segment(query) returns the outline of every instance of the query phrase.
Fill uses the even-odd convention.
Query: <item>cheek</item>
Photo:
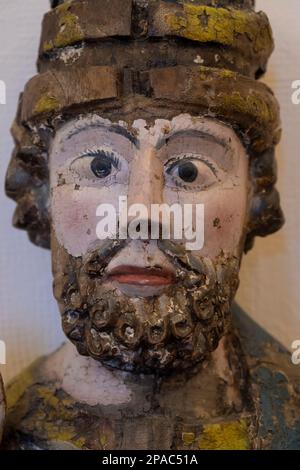
[[[102,189],[89,187],[81,188],[78,190],[74,190],[74,186],[68,186],[64,185],[53,189],[51,208],[52,222],[56,237],[61,245],[66,248],[69,254],[73,256],[80,256],[88,250],[89,245],[97,240],[96,229],[99,219],[96,215],[97,206],[102,203],[109,203],[117,207],[119,196],[116,191],[109,188]]]
[[[205,241],[202,255],[217,256],[221,250],[235,255],[239,255],[240,249],[240,245],[243,235],[247,210],[247,193],[245,189],[236,188],[231,190],[220,190],[205,202]]]
[[[204,245],[202,249],[192,253],[213,258],[219,255],[221,250],[234,255],[240,255],[240,245],[243,235],[248,204],[248,194],[246,185],[227,188],[218,188],[198,193],[187,193],[181,194],[177,192],[165,194],[170,204],[176,202],[183,206],[185,204],[204,204]],[[193,225],[193,230],[196,231],[197,227]]]

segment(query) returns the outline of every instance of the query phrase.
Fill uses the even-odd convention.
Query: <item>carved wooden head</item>
[[[255,235],[264,236],[279,229],[283,222],[277,190],[274,149],[280,138],[280,124],[278,104],[271,90],[257,80],[265,71],[267,60],[273,49],[272,33],[266,16],[253,10],[253,1],[143,0],[75,0],[66,2],[52,2],[53,9],[44,17],[38,65],[39,74],[30,80],[20,98],[18,114],[12,129],[16,145],[7,176],[7,194],[18,202],[13,224],[27,230],[32,241],[38,245],[51,248],[53,257],[54,291],[60,307],[64,331],[82,354],[90,355],[108,365],[136,371],[145,371],[187,368],[201,361],[215,348],[230,324],[230,307],[238,285],[238,274],[242,253],[252,247]],[[99,218],[109,206],[115,209],[116,225],[105,240],[99,236]],[[169,231],[164,232],[165,222],[161,215],[155,217],[150,209],[161,205],[183,213],[182,225],[173,217]],[[128,209],[125,227],[135,227],[135,235],[147,228],[147,236],[121,236],[122,220],[120,201],[126,201]],[[204,226],[200,228],[192,217],[188,219],[185,208],[196,216],[200,204],[204,211]],[[199,243],[192,246],[189,236],[192,232]],[[137,204],[146,209],[133,216]]]

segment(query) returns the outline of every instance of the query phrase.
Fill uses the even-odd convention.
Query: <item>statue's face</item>
[[[170,121],[158,119],[153,123],[137,120],[130,127],[123,122],[112,123],[97,116],[90,116],[71,121],[58,130],[53,141],[50,154],[51,184],[52,246],[56,297],[60,305],[65,332],[83,354],[88,354],[111,366],[140,371],[185,368],[204,359],[207,353],[215,349],[230,321],[230,306],[238,285],[238,273],[246,226],[250,193],[248,173],[248,156],[238,137],[231,128],[215,120],[181,115]],[[147,228],[146,237],[133,236],[121,237],[109,230],[115,225],[106,225],[111,238],[99,237],[99,222],[104,220],[103,203],[116,210],[120,229],[124,219],[120,220],[120,197],[126,198],[128,225],[135,228],[136,235]],[[193,217],[184,219],[180,236],[175,234],[178,223],[171,218],[170,237],[167,230],[154,237],[149,227],[154,224],[153,205],[164,204],[168,207],[178,204],[184,216],[187,207],[191,208]],[[145,210],[133,216],[134,204],[142,204]],[[200,206],[204,209],[204,227],[202,222]],[[161,227],[166,226],[166,219],[160,218]]]

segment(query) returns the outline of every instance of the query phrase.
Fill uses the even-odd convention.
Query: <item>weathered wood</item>
[[[199,106],[205,114],[204,109],[224,120],[230,119],[232,125],[238,125],[251,141],[254,151],[262,152],[278,143],[280,132],[279,107],[273,93],[267,86],[232,72],[199,66],[183,67],[178,67],[154,69],[150,70],[150,82],[154,99],[187,103]],[[261,135],[262,128],[266,131]]]
[[[131,28],[131,22],[132,0],[98,0],[78,0],[60,5],[45,15],[43,23],[42,35],[41,40],[40,53],[49,53],[54,49],[69,46],[83,40],[94,40],[102,38],[122,36],[123,37],[130,36]]]
[[[204,64],[227,68],[255,78],[261,76],[266,69],[267,61],[274,47],[271,28],[266,15],[261,12],[257,13],[252,10],[253,2],[250,0],[231,2],[227,0],[217,1],[213,0],[199,1],[174,1],[154,0],[150,1],[114,0],[87,0],[65,2],[44,16],[39,56],[40,70],[59,68],[60,63],[76,62],[80,57],[83,62],[89,60],[89,65],[109,65],[117,63],[123,67],[130,66],[131,48],[136,51],[136,67],[143,67],[143,58],[149,64],[150,59],[153,63],[169,65],[182,65],[189,56],[182,52],[175,57],[172,53],[172,43],[188,50],[194,49],[194,56],[191,61],[197,60]],[[149,39],[154,46],[153,54],[147,52],[147,43]],[[167,63],[166,52],[169,48],[168,54],[173,55],[172,63]],[[97,52],[97,48],[103,51],[103,55]],[[109,48],[113,49],[109,57]]]
[[[291,364],[290,355],[275,341],[241,311],[237,309],[236,316],[237,331],[229,334],[209,360],[193,373],[183,372],[170,376],[140,375],[106,369],[91,359],[78,356],[71,345],[67,345],[52,355],[35,363],[31,368],[21,374],[8,388],[8,414],[6,435],[3,443],[4,449],[15,449],[19,448],[116,450],[120,449],[183,450],[300,449],[300,369]]]
[[[100,67],[91,67],[86,70],[82,70],[76,67],[63,72],[48,72],[44,74],[35,76],[27,83],[23,98],[21,117],[22,122],[37,118],[42,115],[47,115],[60,112],[75,105],[79,105],[83,106],[91,103],[109,99],[117,99],[119,95],[118,88],[118,77],[117,70],[113,67],[98,66]]]
[[[52,70],[63,70],[67,67],[75,64],[80,67],[96,66],[100,64],[109,66],[113,66],[117,64],[120,69],[127,67],[131,69],[140,71],[162,66],[167,67],[177,65],[181,65],[189,66],[194,63],[204,64],[213,64],[215,68],[233,70],[243,75],[253,78],[257,78],[264,72],[265,68],[260,67],[258,72],[258,68],[257,63],[246,60],[245,56],[242,50],[236,52],[233,56],[228,53],[225,47],[221,49],[216,43],[209,43],[203,44],[191,41],[184,41],[179,38],[170,38],[168,41],[164,40],[155,40],[150,42],[128,39],[128,43],[118,39],[109,39],[101,43],[101,48],[97,42],[90,42],[80,45],[59,49],[52,53],[50,62],[48,55],[43,54],[39,57],[38,64],[39,73],[43,73]]]
[[[1,442],[4,429],[5,410],[6,406],[4,390],[3,382],[2,377],[0,372],[0,444]]]
[[[274,47],[271,28],[267,16],[261,12],[257,13],[253,11],[244,11],[240,9],[236,2],[231,2],[230,8],[222,8],[220,4],[217,8],[203,4],[199,4],[186,2],[181,3],[158,0],[150,10],[149,37],[177,37],[203,43],[213,42],[225,47],[233,47],[237,50],[242,50],[245,57],[250,61],[254,61],[258,63],[263,67],[271,53]]]
[[[228,7],[232,6],[232,3],[234,3],[236,7],[243,9],[249,9],[254,8],[255,0],[234,0],[234,2],[231,0],[193,0],[193,3],[197,5],[219,6]],[[54,8],[61,4],[70,2],[70,0],[50,0],[51,7]],[[136,3],[140,5],[146,5],[150,3],[157,1],[155,0],[133,0],[133,3]],[[180,0],[173,0],[173,2],[180,2]],[[98,0],[100,5],[101,0]]]
[[[59,177],[50,189],[59,196],[51,206],[54,291],[61,311],[63,331],[77,346],[78,354],[70,344],[35,364],[7,387],[8,414],[3,448],[78,449],[259,449],[300,448],[299,373],[292,369],[289,354],[257,327],[241,321],[240,311],[232,324],[230,306],[238,284],[238,269],[242,247],[249,248],[255,235],[265,235],[278,229],[283,221],[277,191],[273,149],[280,139],[279,105],[269,88],[255,81],[264,71],[273,46],[271,28],[264,14],[253,12],[253,0],[232,2],[228,0],[179,1],[173,0],[75,0],[52,2],[53,10],[45,16],[40,53],[40,74],[30,80],[21,98],[17,118],[12,130],[16,146],[7,176],[6,192],[19,203],[14,218],[15,226],[27,229],[34,243],[46,246],[50,235],[48,154],[52,171]],[[132,122],[145,119],[149,128],[155,122],[188,113],[191,121],[200,116],[209,125],[223,126],[231,135],[228,142],[236,141],[237,155],[243,159],[243,175],[234,186],[242,188],[249,196],[241,210],[225,197],[221,207],[236,213],[241,228],[230,258],[223,252],[226,234],[216,237],[216,244],[205,259],[195,258],[174,243],[159,241],[158,247],[176,266],[177,283],[169,287],[166,302],[152,297],[143,303],[134,295],[121,295],[122,289],[102,287],[103,273],[117,253],[118,240],[92,252],[67,248],[71,232],[65,229],[60,241],[56,236],[56,219],[69,221],[75,190],[79,193],[81,183],[58,193],[69,177],[67,167],[65,178],[55,166],[67,148],[67,138],[60,140],[71,118],[91,114],[87,128],[95,129],[95,119],[109,118],[113,129],[117,122],[126,121],[125,130],[139,132]],[[143,162],[137,175],[136,193],[144,192],[150,167]],[[67,228],[82,222],[85,210],[79,206]],[[165,183],[165,171],[148,177]],[[76,240],[87,242],[86,231],[75,235]],[[219,262],[213,259],[216,247],[221,252]],[[149,186],[154,194],[161,192],[163,184],[159,187]],[[211,226],[213,231],[220,221],[217,216]],[[166,124],[160,131],[166,139]],[[1,391],[0,387],[0,434],[1,426]],[[71,143],[70,155],[77,145]],[[87,198],[85,208],[94,200]],[[210,198],[217,207],[219,199]]]
[[[278,103],[270,89],[265,85],[233,72],[197,65],[150,69],[147,73],[136,74],[132,71],[126,71],[126,75],[131,74],[132,88],[125,88],[126,80],[116,67],[90,67],[83,70],[75,66],[71,67],[64,71],[48,72],[36,76],[27,83],[24,94],[21,115],[22,122],[33,120],[66,111],[75,105],[80,106],[83,112],[85,106],[110,99],[115,100],[137,94],[143,94],[171,109],[174,103],[180,104],[182,108],[190,106],[196,109],[197,114],[208,114],[227,121],[239,128],[250,141],[254,151],[261,153],[277,144],[280,136],[280,124]]]

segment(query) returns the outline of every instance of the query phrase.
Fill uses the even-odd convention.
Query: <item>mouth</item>
[[[120,284],[124,284],[136,286],[140,286],[161,287],[170,285],[175,283],[175,277],[174,272],[165,268],[159,267],[145,267],[131,266],[124,265],[122,266],[117,266],[107,273],[107,280],[118,282]]]

